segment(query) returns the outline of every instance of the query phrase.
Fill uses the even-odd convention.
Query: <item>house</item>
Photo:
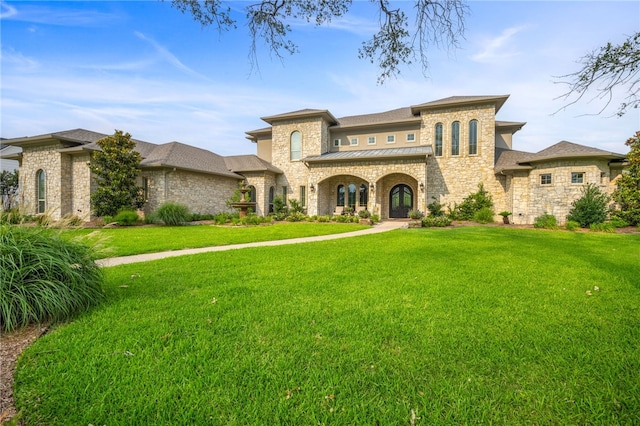
[[[251,188],[251,201],[256,203],[256,213],[263,215],[270,213],[276,195],[288,200],[296,199],[310,215],[341,214],[347,207],[356,210],[366,209],[382,218],[404,218],[413,209],[424,211],[433,200],[452,207],[477,190],[481,182],[493,198],[496,212],[511,211],[515,223],[530,224],[542,213],[552,213],[562,222],[585,183],[596,183],[604,192],[611,193],[623,167],[624,155],[563,141],[537,153],[512,150],[513,136],[527,123],[496,120],[496,116],[507,100],[509,96],[456,96],[384,112],[337,118],[328,110],[307,109],[263,117],[267,127],[247,132],[248,139],[255,143],[257,155],[221,156],[206,150],[176,142],[158,145],[136,140],[136,149],[142,156],[140,182],[147,200],[144,210],[149,213],[167,200],[187,204],[195,213],[215,213],[228,210],[226,203],[243,179]],[[50,134],[6,140],[6,144],[20,148],[22,204],[37,213],[49,212],[55,219],[70,213],[88,220],[91,216],[89,197],[95,185],[88,166],[92,153],[99,149],[95,142],[107,135],[80,129]]]
[[[258,156],[283,171],[272,187],[268,188],[270,200],[275,192],[286,198],[295,198],[305,205],[310,216],[338,213],[346,206],[357,210],[365,208],[383,218],[404,218],[412,208],[425,212],[433,201],[452,207],[477,190],[479,182],[492,194],[496,212],[512,211],[515,223],[531,224],[538,215],[545,213],[555,214],[560,222],[564,221],[572,201],[579,197],[584,183],[594,183],[607,193],[613,192],[615,177],[621,174],[624,156],[564,141],[535,154],[512,150],[513,135],[527,123],[496,120],[496,115],[509,97],[505,96],[456,96],[381,113],[336,118],[327,110],[306,109],[262,118],[271,126],[247,132],[249,140],[256,143]]]
[[[12,172],[19,169],[19,161],[8,159],[21,152],[19,147],[5,145],[4,143],[0,143],[0,171],[7,171]],[[4,139],[1,140],[4,141]]]

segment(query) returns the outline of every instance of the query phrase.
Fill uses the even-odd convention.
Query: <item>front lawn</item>
[[[367,228],[369,226],[356,224],[282,222],[272,225],[241,227],[202,225],[181,226],[173,227],[165,226],[143,227],[131,227],[92,229],[75,229],[65,230],[64,234],[70,237],[82,236],[90,234],[101,242],[107,249],[101,256],[123,256],[189,248],[195,248],[287,239],[335,234],[349,232]]]
[[[467,227],[450,229],[410,229],[333,241],[212,253],[106,268],[108,303],[39,339],[20,359],[16,379],[16,402],[28,424],[189,425],[429,424],[640,424],[640,235],[593,234],[510,229],[501,227]]]

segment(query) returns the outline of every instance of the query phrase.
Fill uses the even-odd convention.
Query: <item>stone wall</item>
[[[50,215],[54,220],[59,220],[63,214],[61,202],[62,183],[61,178],[61,158],[57,150],[64,147],[60,143],[54,142],[50,144],[36,147],[24,147],[21,166],[19,172],[20,198],[20,205],[26,214],[33,215],[37,213],[36,176],[37,170],[43,170],[46,175],[46,213]]]
[[[70,203],[70,213],[78,217],[84,221],[89,221],[92,216],[92,210],[90,200],[92,176],[90,169],[88,165],[90,158],[90,154],[82,154],[71,157],[71,180],[72,183]]]
[[[512,194],[513,218],[515,223],[532,224],[537,217],[545,213],[554,215],[560,224],[564,224],[571,207],[572,202],[582,196],[583,187],[588,183],[596,184],[603,193],[611,194],[616,187],[609,182],[611,173],[607,160],[574,159],[568,160],[551,161],[537,164],[535,169],[528,172],[519,172],[514,174]],[[579,172],[584,173],[584,183],[571,183],[571,172]],[[548,185],[541,185],[541,174],[551,174],[552,183]]]

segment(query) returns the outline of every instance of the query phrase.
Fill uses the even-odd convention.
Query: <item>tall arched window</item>
[[[364,184],[360,184],[359,202],[359,206],[362,207],[366,207],[368,203],[368,185]]]
[[[290,160],[301,160],[302,148],[302,139],[300,131],[294,131],[290,137]]]
[[[460,124],[457,120],[452,123],[451,132],[452,132],[451,137],[451,156],[455,156],[459,155],[460,151]]]
[[[37,209],[36,213],[38,214],[45,213],[46,207],[46,175],[44,171],[40,169],[36,174],[36,191],[37,205]]]
[[[354,184],[349,184],[348,189],[348,205],[353,208],[355,208],[356,202],[356,185]]]
[[[275,189],[272,185],[269,189],[269,201],[268,199],[269,205],[269,213],[273,213],[274,211],[274,203],[275,193]]]
[[[477,153],[477,133],[478,121],[474,119],[469,122],[469,155],[476,155]]]
[[[443,154],[443,127],[442,123],[437,123],[435,127],[435,156],[442,156]]]
[[[252,202],[256,202],[256,191],[255,186],[251,185],[247,187],[249,190],[247,193],[247,201]]]
[[[344,185],[340,184],[337,188],[337,206],[344,206],[345,204],[345,189]]]

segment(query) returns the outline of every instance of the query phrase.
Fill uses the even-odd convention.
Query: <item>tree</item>
[[[401,64],[409,64],[418,56],[425,72],[428,67],[427,49],[433,44],[437,47],[458,48],[459,39],[464,37],[465,18],[468,13],[468,6],[461,0],[415,0],[415,29],[413,34],[409,27],[409,17],[402,9],[390,7],[390,0],[372,0],[379,13],[379,31],[359,49],[359,58],[367,60],[379,67],[378,83],[383,83],[387,78],[399,75]],[[284,51],[290,54],[298,53],[298,46],[288,37],[292,29],[286,20],[297,19],[320,26],[344,15],[348,12],[352,4],[352,0],[262,0],[245,7],[247,23],[251,37],[250,54],[252,64],[256,64],[256,41],[261,38],[267,45],[271,53],[281,59]],[[182,12],[191,14],[195,21],[205,26],[214,26],[220,31],[238,28],[231,14],[231,8],[224,5],[224,0],[172,0],[172,5]]]
[[[3,170],[0,174],[0,193],[2,204],[1,203],[2,210],[7,211],[11,210],[15,205],[16,200],[15,196],[17,193],[19,188],[18,175],[18,171],[16,170],[12,172],[7,170]]]
[[[623,173],[618,180],[616,189],[613,194],[613,198],[618,205],[619,210],[615,212],[615,215],[623,219],[633,225],[640,225],[640,131],[637,131],[634,136],[630,138],[626,141],[626,145],[630,147],[630,152],[626,155],[630,165]]]
[[[616,114],[622,117],[630,108],[634,109],[640,107],[640,31],[628,37],[621,45],[614,45],[609,43],[587,54],[578,61],[583,66],[579,71],[560,77],[569,80],[559,82],[569,85],[569,91],[559,97],[567,100],[574,98],[563,109],[580,101],[588,92],[595,91],[594,99],[598,98],[607,101],[599,113],[603,112],[609,105],[613,99],[616,89],[623,91],[626,95]]]
[[[589,183],[582,188],[582,196],[573,203],[566,220],[578,222],[582,228],[589,227],[591,224],[604,223],[607,217],[608,210],[607,205],[610,200],[609,196],[601,192],[597,185],[593,183]]]
[[[141,159],[140,154],[134,150],[136,143],[132,141],[129,133],[123,134],[121,130],[116,130],[113,136],[109,136],[97,141],[97,145],[102,149],[94,153],[90,166],[91,171],[96,175],[98,187],[91,195],[91,203],[97,216],[113,216],[123,209],[136,209],[141,207],[144,203],[142,188],[136,185],[136,179],[140,171],[139,166]]]

